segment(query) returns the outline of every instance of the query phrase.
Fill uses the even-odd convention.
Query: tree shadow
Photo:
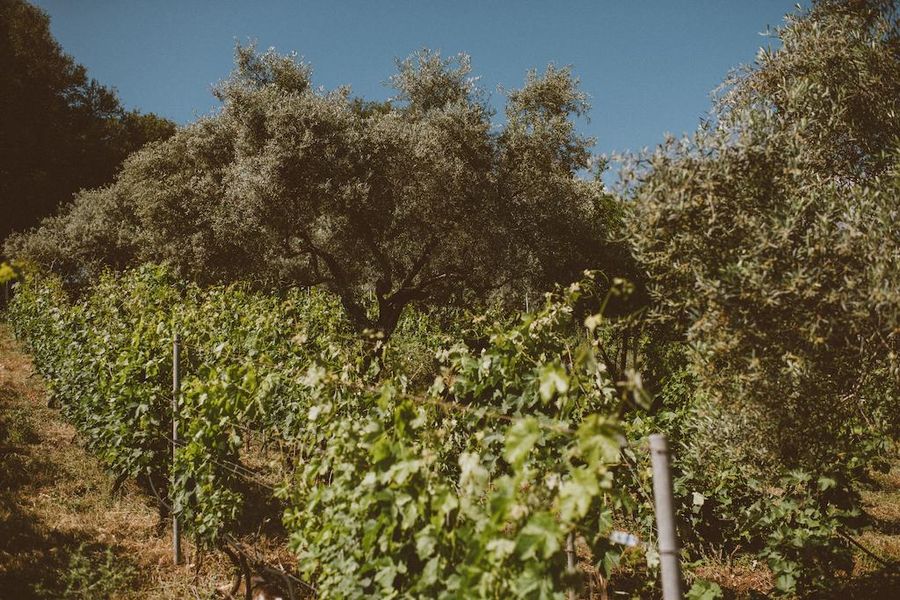
[[[80,533],[48,530],[21,511],[5,511],[0,524],[0,587],[5,597],[27,600],[38,600],[88,598],[106,598],[111,592],[131,586],[137,572],[136,566],[124,548],[97,542]]]
[[[130,583],[135,571],[134,563],[123,548],[95,542],[85,533],[77,531],[62,532],[27,510],[27,496],[58,477],[58,466],[49,461],[38,458],[33,451],[40,442],[26,409],[12,404],[16,390],[8,384],[0,383],[0,597],[33,600],[80,598],[102,598]]]
[[[817,600],[894,600],[900,597],[900,572],[896,568],[884,567],[878,570],[856,575],[838,587],[825,593],[813,596]]]
[[[285,506],[282,501],[274,497],[271,490],[250,482],[241,482],[237,488],[243,498],[242,509],[235,527],[235,535],[242,536],[262,535],[279,540],[287,540],[287,534],[283,524],[282,518]]]

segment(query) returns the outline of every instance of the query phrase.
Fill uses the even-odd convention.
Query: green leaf
[[[434,529],[430,525],[415,534],[416,548],[418,556],[423,560],[428,559],[434,552],[437,541],[434,535]]]
[[[568,376],[564,368],[557,363],[552,363],[543,366],[540,372],[539,377],[540,386],[539,387],[540,394],[544,402],[548,402],[558,393],[563,394],[567,392],[569,388],[569,381]]]
[[[520,559],[525,560],[536,558],[547,559],[560,550],[560,540],[563,533],[555,518],[548,512],[538,512],[531,516],[527,523],[519,533],[516,540],[516,552]]]
[[[540,430],[538,421],[533,417],[529,417],[518,420],[507,431],[505,439],[505,445],[504,458],[517,470],[521,468],[540,436]]]
[[[383,590],[391,589],[397,574],[397,569],[393,564],[389,564],[378,571],[375,576],[375,580]]]
[[[576,433],[578,452],[581,458],[593,468],[603,470],[607,464],[613,464],[618,463],[622,436],[618,427],[614,422],[600,415],[593,414],[589,416],[582,421]]]
[[[512,554],[516,547],[516,542],[505,538],[493,538],[486,544],[486,550],[491,553],[498,562],[502,562],[504,559]]]
[[[559,503],[560,519],[564,522],[572,522],[583,518],[589,510],[592,500],[601,490],[595,473],[585,468],[575,468],[568,479],[561,486],[559,496]]]
[[[706,500],[705,496],[698,492],[692,492],[692,511],[695,515],[699,513]]]
[[[429,560],[426,564],[419,579],[419,585],[423,587],[433,585],[438,579],[439,570],[440,564],[439,557],[436,556]]]
[[[820,491],[825,491],[829,489],[833,488],[837,485],[837,481],[835,479],[823,476],[818,478],[817,484]]]
[[[696,580],[685,596],[685,600],[718,600],[723,598],[723,592],[719,585],[713,582],[702,580]]]

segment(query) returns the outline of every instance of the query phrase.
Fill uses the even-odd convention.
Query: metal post
[[[576,600],[577,596],[576,585],[574,581],[576,573],[576,556],[574,538],[574,533],[570,532],[567,537],[566,542],[567,568],[567,572],[569,576],[573,581],[570,585],[567,594],[567,600]]]
[[[179,364],[180,356],[180,341],[178,333],[175,333],[173,341],[173,366],[172,370],[173,382],[172,411],[172,447],[173,467],[174,463],[176,450],[178,439],[178,425],[180,382]],[[174,564],[178,566],[182,562],[181,539],[180,525],[177,514],[174,510],[174,505],[172,517],[173,521],[173,552]]]
[[[660,434],[654,434],[649,437],[653,475],[654,500],[657,526],[663,600],[682,600],[680,561],[680,549],[675,524],[672,486],[668,446],[665,436]]]

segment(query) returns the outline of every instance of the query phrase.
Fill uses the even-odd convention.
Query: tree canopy
[[[0,67],[4,80],[0,90],[0,241],[13,231],[22,231],[37,224],[83,188],[91,188],[110,182],[123,159],[146,142],[167,137],[174,132],[175,124],[154,115],[125,110],[113,90],[88,77],[86,69],[64,53],[50,32],[47,13],[21,0],[0,0]]]
[[[509,94],[505,127],[492,125],[493,112],[471,77],[468,56],[445,58],[426,49],[400,62],[390,82],[396,93],[389,103],[370,103],[352,97],[347,87],[326,92],[311,85],[311,67],[295,58],[238,46],[234,73],[216,89],[222,110],[131,156],[113,186],[82,194],[68,212],[47,222],[42,231],[12,243],[18,252],[75,273],[95,265],[151,260],[169,262],[185,275],[202,282],[248,279],[271,285],[326,285],[340,296],[348,316],[357,327],[389,333],[409,302],[463,300],[575,280],[586,267],[621,275],[628,254],[621,244],[609,241],[618,226],[619,206],[598,181],[583,181],[576,173],[590,166],[589,140],[576,135],[571,117],[588,109],[570,69],[551,66],[544,73],[530,72],[523,88]]]
[[[809,11],[787,16],[787,24],[776,31],[780,46],[761,50],[754,64],[735,71],[725,81],[718,104],[720,118],[737,126],[748,108],[775,111],[783,124],[792,126],[808,146],[806,156],[820,173],[859,182],[892,169],[896,161],[895,151],[900,143],[900,33],[898,5],[894,0],[818,0]]]
[[[646,271],[659,316],[678,325],[696,350],[697,368],[707,390],[738,412],[741,405],[764,407],[769,418],[753,422],[767,428],[762,437],[785,462],[822,468],[857,438],[853,428],[878,416],[898,424],[896,395],[900,387],[897,362],[900,308],[900,172],[897,111],[900,103],[900,30],[893,2],[820,2],[777,31],[782,47],[762,54],[756,64],[732,77],[719,108],[718,120],[689,139],[671,141],[649,156],[634,183],[628,226],[639,262]]]

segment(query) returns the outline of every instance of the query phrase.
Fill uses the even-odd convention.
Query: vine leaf
[[[516,470],[521,469],[530,452],[540,437],[539,425],[536,419],[532,417],[528,417],[515,422],[508,430],[506,436],[504,457]]]
[[[541,368],[539,376],[540,385],[539,390],[541,396],[544,402],[549,402],[557,393],[562,394],[566,393],[569,388],[569,378],[564,368],[560,365],[556,363],[552,363],[546,365]]]
[[[547,512],[538,512],[533,515],[517,537],[516,546],[517,554],[521,560],[527,560],[535,558],[548,559],[560,550],[560,539],[562,535],[562,531],[554,516]]]

